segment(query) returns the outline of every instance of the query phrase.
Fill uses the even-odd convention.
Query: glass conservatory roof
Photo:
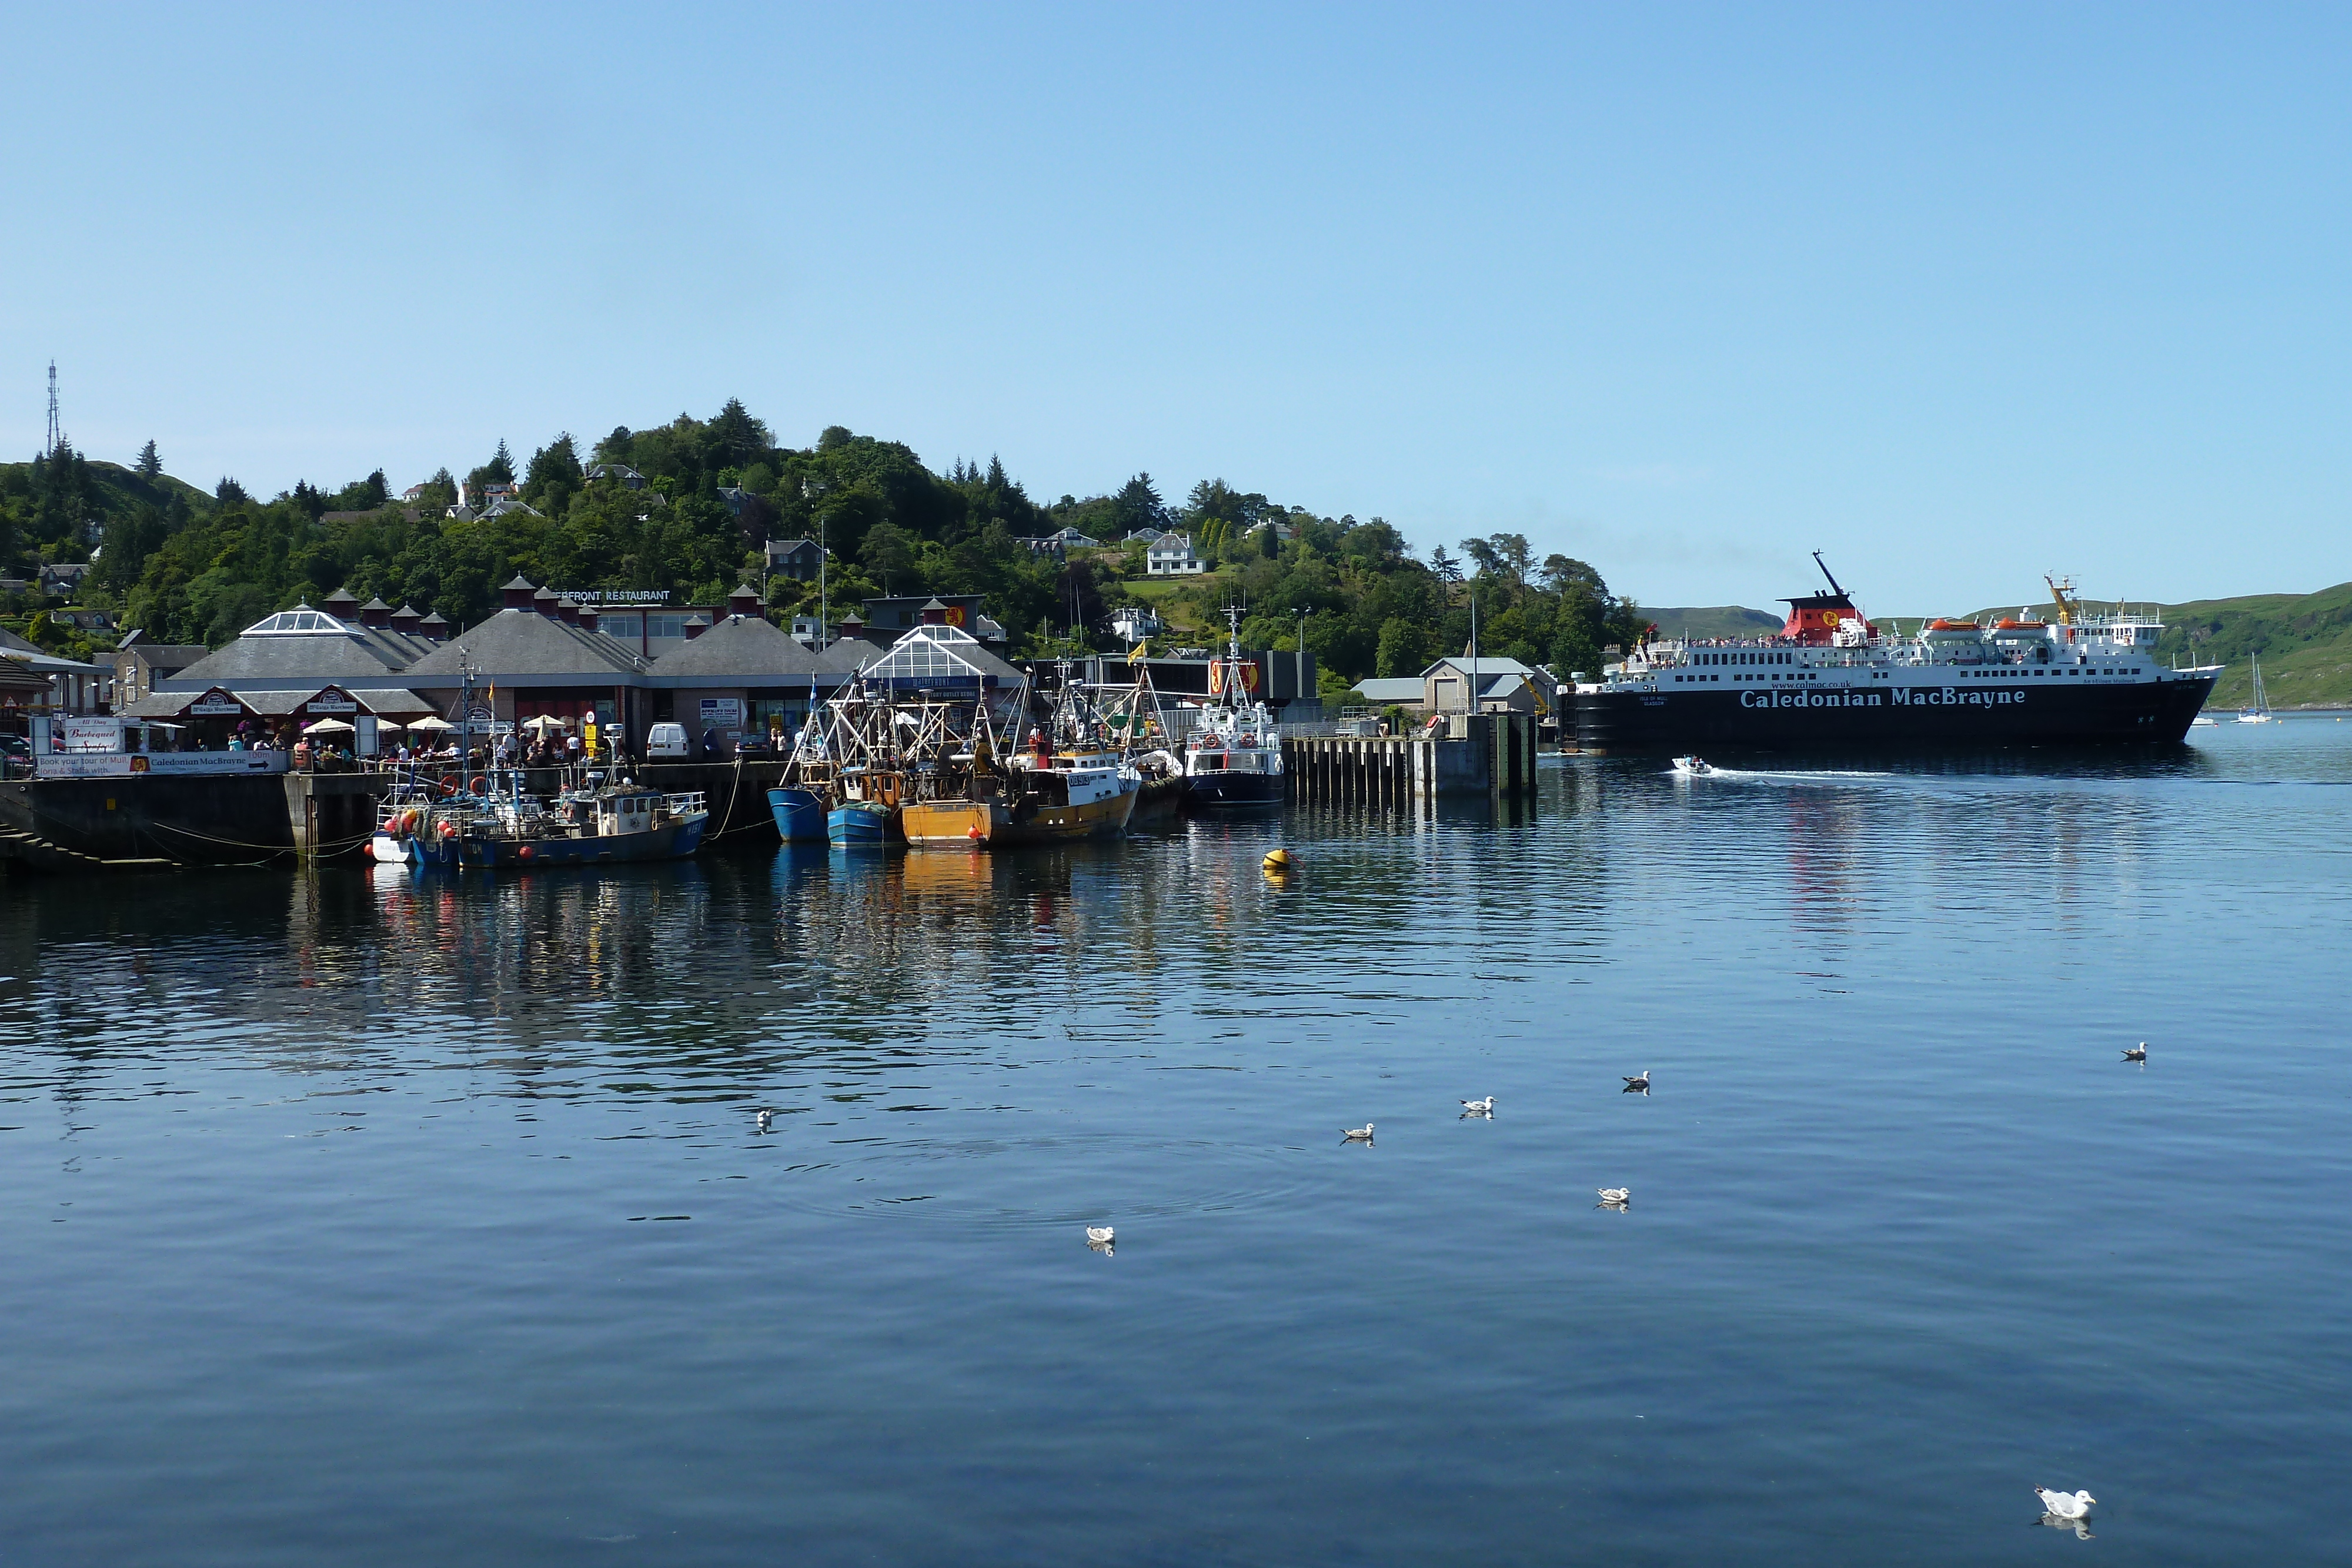
[[[353,628],[331,615],[300,604],[294,609],[277,612],[247,628],[242,634],[247,636],[309,634],[353,634]]]
[[[982,661],[987,657],[975,638],[959,627],[943,624],[924,624],[909,630],[888,651],[860,672],[865,678],[895,685],[929,686],[982,684],[992,674]]]

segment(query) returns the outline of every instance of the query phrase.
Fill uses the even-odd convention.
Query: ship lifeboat
[[[1974,622],[1951,620],[1939,618],[1929,622],[1923,635],[1930,640],[1938,641],[1975,640],[1982,636],[1982,629]]]
[[[2006,617],[1998,622],[1995,631],[1997,635],[2039,637],[2044,635],[2048,630],[2047,623],[2037,621],[2027,621]]]

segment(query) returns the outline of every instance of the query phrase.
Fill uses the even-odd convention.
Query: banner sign
[[[194,776],[282,773],[289,770],[289,754],[283,752],[203,752],[195,753],[110,754],[96,753],[36,756],[35,773],[39,778],[128,778],[139,774],[150,776]]]
[[[120,753],[122,744],[121,721],[111,716],[66,716],[55,718],[53,735],[60,750],[69,753]]]
[[[622,590],[571,591],[550,589],[560,599],[569,599],[580,605],[644,605],[667,603],[670,598],[670,590]]]
[[[701,725],[704,729],[716,729],[725,733],[740,732],[742,726],[743,706],[740,698],[702,698],[699,704]]]
[[[236,697],[220,688],[214,688],[205,692],[184,711],[194,716],[236,716],[244,712],[243,706]]]

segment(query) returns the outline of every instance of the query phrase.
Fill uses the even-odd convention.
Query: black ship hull
[[[1191,810],[1242,809],[1280,806],[1285,799],[1285,778],[1283,774],[1237,770],[1213,770],[1189,776],[1186,803]]]
[[[1577,747],[1587,751],[1682,753],[1735,750],[1796,750],[2179,744],[2212,689],[2213,675],[2185,675],[2179,679],[2005,691],[1973,691],[1964,683],[1940,687],[1578,693],[1572,699],[1568,723]]]

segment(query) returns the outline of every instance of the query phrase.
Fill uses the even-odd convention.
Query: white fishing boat
[[[1712,774],[1717,770],[1702,758],[1696,756],[1683,756],[1673,758],[1674,772],[1687,777],[1705,777]]]

